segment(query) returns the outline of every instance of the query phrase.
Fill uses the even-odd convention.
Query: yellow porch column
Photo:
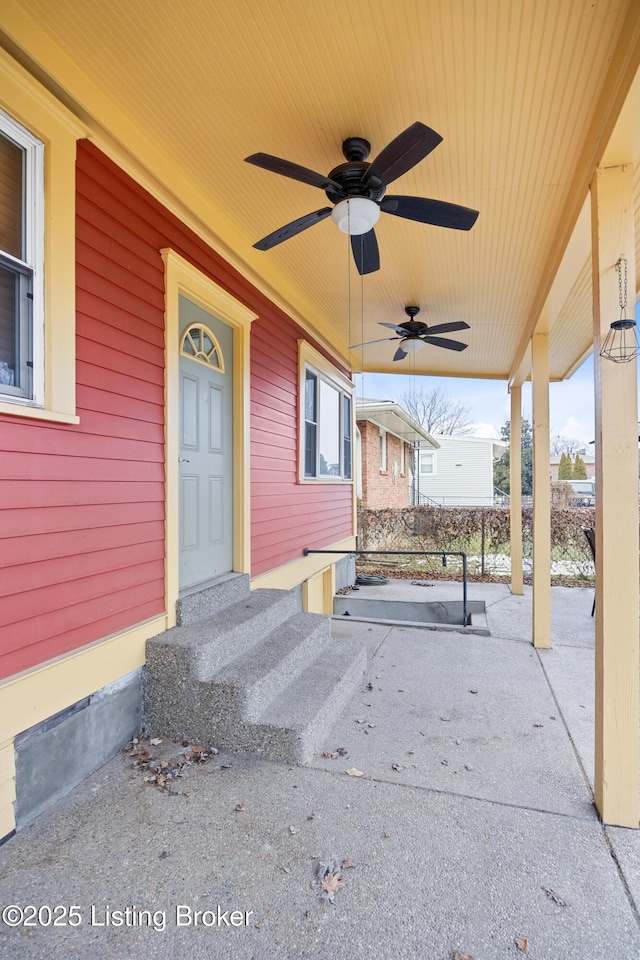
[[[523,576],[522,561],[523,557],[522,536],[522,496],[521,451],[522,441],[521,386],[511,385],[510,446],[510,527],[511,579],[511,590],[513,594],[523,595]]]
[[[639,824],[639,765],[638,532],[638,456],[636,360],[617,364],[598,355],[611,322],[620,318],[618,276],[615,265],[621,256],[627,259],[628,317],[634,317],[635,297],[635,251],[631,165],[598,170],[591,186],[592,206],[592,259],[595,379],[596,524],[596,596],[595,803],[605,823],[637,828]]]
[[[551,603],[550,570],[551,555],[550,540],[550,449],[549,426],[549,358],[548,333],[546,329],[534,333],[532,340],[532,369],[533,387],[532,391],[533,419],[533,603],[532,642],[536,648],[551,648]]]

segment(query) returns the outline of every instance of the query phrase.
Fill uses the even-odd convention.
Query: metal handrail
[[[446,557],[453,556],[462,558],[463,577],[463,626],[468,626],[467,575],[467,553],[460,551],[414,551],[392,550],[332,550],[312,549],[305,547],[303,550],[304,557],[310,554],[318,554],[361,555],[381,554],[384,555],[398,555],[435,556],[442,557],[443,565],[446,565]]]

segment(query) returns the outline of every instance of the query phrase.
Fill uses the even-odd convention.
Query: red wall
[[[252,452],[253,575],[301,556],[302,546],[322,546],[351,532],[350,487],[312,487],[296,485],[295,448],[298,328],[186,228],[90,144],[82,141],[78,148],[77,197],[77,402],[80,425],[62,425],[0,415],[0,677],[7,676],[164,612],[163,336],[164,274],[159,250],[170,245],[260,315],[252,330]]]
[[[267,325],[257,321],[253,324],[251,342],[251,395],[252,575],[257,575],[301,556],[302,547],[320,548],[350,536],[352,532],[352,503],[353,489],[351,484],[299,484],[297,480],[298,358],[297,339],[302,335],[294,324],[283,317],[275,323]]]

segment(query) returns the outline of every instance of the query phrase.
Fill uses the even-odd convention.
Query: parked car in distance
[[[595,506],[595,480],[570,480],[565,482],[570,485],[570,489],[568,498],[570,506]]]

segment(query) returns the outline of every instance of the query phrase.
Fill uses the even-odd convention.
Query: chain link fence
[[[502,582],[509,580],[511,574],[509,509],[504,508],[414,506],[406,509],[371,510],[358,508],[358,549],[391,550],[460,551],[467,554],[469,579]],[[554,585],[582,586],[594,583],[595,569],[590,548],[582,528],[595,526],[595,512],[593,508],[562,507],[551,505],[551,578]],[[384,572],[388,575],[456,580],[461,577],[461,561],[431,557],[426,558],[414,557],[388,559],[372,557],[370,561],[359,557],[358,569],[364,572]],[[523,574],[526,582],[530,581],[533,565],[532,508],[528,507],[522,510],[523,540]]]

